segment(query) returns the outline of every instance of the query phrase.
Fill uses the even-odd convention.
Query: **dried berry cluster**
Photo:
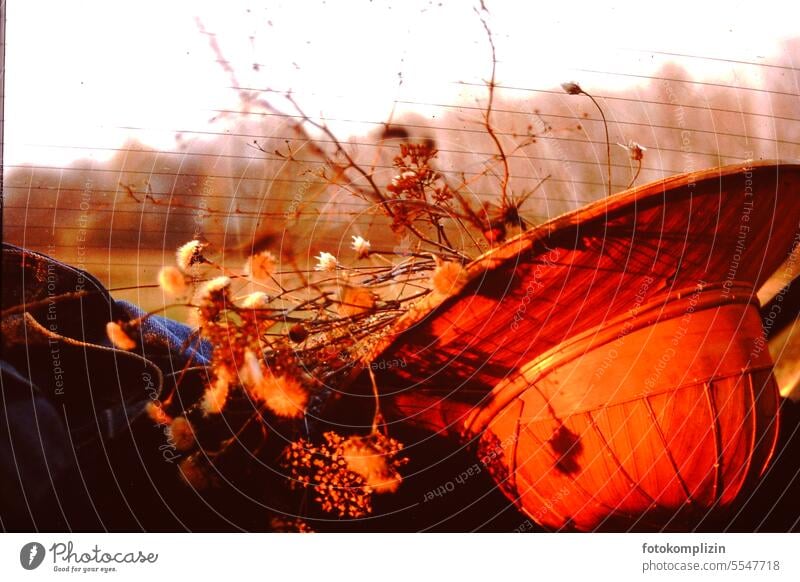
[[[449,203],[453,197],[453,193],[441,174],[432,167],[432,161],[437,157],[437,152],[430,144],[422,143],[420,144],[400,144],[400,154],[393,159],[393,165],[398,172],[386,189],[389,194],[393,219],[392,227],[395,232],[401,232],[419,219],[431,224],[440,232],[442,220],[450,215]]]
[[[284,461],[295,484],[313,490],[316,500],[324,511],[334,513],[342,517],[358,518],[370,514],[372,510],[372,494],[395,492],[402,479],[398,470],[407,460],[399,455],[403,447],[397,440],[376,432],[365,437],[359,436],[344,437],[334,432],[325,432],[323,444],[315,444],[303,439],[292,443],[287,449]]]

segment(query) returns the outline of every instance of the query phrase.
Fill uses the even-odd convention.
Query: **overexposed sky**
[[[293,90],[308,112],[345,120],[385,120],[394,101],[455,104],[475,90],[458,82],[479,83],[490,74],[489,46],[472,2],[368,1],[183,2],[159,0],[117,1],[9,0],[7,4],[6,164],[65,164],[90,152],[96,160],[109,156],[110,152],[80,149],[118,147],[131,135],[158,149],[175,149],[176,130],[223,131],[224,126],[210,122],[215,109],[240,109],[239,100],[197,20],[212,34],[244,87]],[[498,54],[498,83],[517,87],[548,88],[566,80],[577,80],[591,90],[633,88],[671,58],[652,50],[727,59],[683,61],[695,78],[727,82],[759,87],[758,67],[740,67],[731,60],[792,65],[780,51],[781,41],[800,35],[798,3],[708,2],[556,2],[534,3],[487,1]],[[358,131],[351,123],[331,123],[342,135]],[[607,71],[629,75],[606,75],[590,71]]]

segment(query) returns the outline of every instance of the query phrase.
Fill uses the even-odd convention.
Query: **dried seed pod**
[[[291,341],[298,343],[305,341],[309,334],[307,330],[302,324],[298,323],[289,328],[288,335]]]
[[[181,416],[174,419],[170,425],[169,430],[169,434],[173,441],[177,450],[184,451],[191,449],[195,443],[195,437],[194,430],[189,420],[185,416]]]

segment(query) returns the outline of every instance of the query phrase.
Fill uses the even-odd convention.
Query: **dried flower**
[[[346,439],[335,432],[325,432],[323,436],[324,442],[317,445],[303,439],[293,443],[287,448],[284,458],[290,474],[296,484],[313,490],[316,494],[315,499],[324,511],[354,518],[361,517],[372,512],[372,492],[394,492],[402,479],[396,469],[408,460],[398,456],[404,446],[396,440],[375,432],[365,437],[354,436]]]
[[[186,324],[193,328],[198,328],[203,324],[199,308],[195,308],[189,310],[187,314],[187,319]]]
[[[577,83],[573,82],[567,82],[560,84],[563,90],[570,95],[578,95],[583,93],[582,89]]]
[[[197,301],[199,305],[197,316],[198,327],[204,327],[210,322],[215,320],[221,312],[230,303],[229,290],[231,280],[225,276],[221,276],[210,280],[199,291],[197,297]]]
[[[230,278],[226,276],[219,276],[208,281],[202,288],[200,294],[200,298],[210,298],[213,296],[223,292],[228,288],[231,282]]]
[[[260,309],[266,307],[270,300],[269,296],[266,293],[258,291],[247,295],[241,300],[241,306],[246,309]]]
[[[186,291],[187,287],[185,275],[177,268],[173,266],[165,266],[159,271],[158,280],[160,286],[164,292],[170,295],[177,296],[184,294]]]
[[[176,261],[177,265],[183,272],[187,272],[193,264],[205,262],[206,259],[202,255],[205,245],[197,240],[192,240],[179,247],[176,253]]]
[[[189,420],[185,416],[181,416],[174,419],[169,426],[169,435],[178,451],[187,451],[195,445],[195,437],[193,428]]]
[[[156,401],[151,401],[146,404],[145,411],[148,417],[157,425],[167,425],[171,423],[172,419],[164,410],[160,403]]]
[[[641,161],[644,156],[644,152],[646,152],[647,148],[632,140],[626,145],[618,143],[619,146],[628,151],[631,160],[636,161]]]
[[[318,260],[318,264],[315,266],[315,270],[320,271],[327,271],[332,272],[336,270],[338,265],[337,259],[333,254],[326,252],[322,252],[315,258]]]
[[[375,298],[371,291],[364,287],[345,285],[340,289],[340,303],[338,306],[338,313],[344,317],[353,316],[368,312],[374,308],[375,302]]]
[[[205,489],[215,484],[216,480],[209,467],[208,461],[201,456],[199,452],[191,455],[182,460],[178,465],[179,472],[187,484],[196,489]]]
[[[437,266],[432,275],[432,285],[435,291],[441,294],[450,294],[456,292],[459,288],[465,277],[465,272],[463,268],[459,263],[448,261],[444,261],[436,258]]]
[[[361,259],[365,258],[369,256],[371,247],[371,243],[367,240],[360,236],[352,236],[353,241],[351,247],[356,253],[358,258]]]
[[[228,397],[231,379],[227,369],[221,367],[216,370],[217,376],[213,383],[207,387],[205,392],[201,401],[201,407],[206,414],[219,414],[223,409]]]
[[[324,442],[317,446],[303,439],[290,444],[285,453],[285,462],[295,483],[312,490],[316,493],[315,500],[325,512],[337,513],[340,517],[358,518],[372,513],[371,492],[367,490],[363,477],[349,470],[342,457],[342,449],[343,437],[332,431],[323,434]]]
[[[277,269],[277,261],[275,256],[269,251],[262,251],[249,257],[245,265],[245,274],[254,281],[259,282],[269,282]]]
[[[240,374],[241,379],[243,384],[247,386],[255,386],[264,380],[264,374],[262,369],[262,365],[258,358],[252,350],[247,349],[244,353],[243,364]]]
[[[390,467],[389,458],[372,444],[372,438],[366,437],[353,436],[344,441],[342,448],[342,455],[346,462],[348,469],[364,478],[367,485],[377,493],[392,493],[396,491],[402,481],[400,474]]]
[[[268,373],[257,383],[249,387],[250,394],[256,399],[262,402],[277,416],[287,418],[299,418],[303,416],[308,400],[308,394],[299,381],[292,377],[284,375],[278,376]]]
[[[134,349],[136,345],[135,341],[127,334],[122,326],[116,322],[108,322],[106,326],[106,332],[109,339],[115,347],[121,350],[126,350],[126,351]]]

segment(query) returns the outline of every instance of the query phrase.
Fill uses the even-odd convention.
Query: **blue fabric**
[[[196,341],[191,335],[193,330],[186,325],[163,317],[154,315],[145,319],[141,327],[142,333],[151,343],[158,342],[160,346],[165,346],[169,354],[173,357],[176,364],[183,366],[190,358],[195,365],[209,365],[213,348],[207,340]],[[124,300],[116,300],[115,305],[119,311],[123,312],[130,320],[144,316],[146,312],[136,305]]]
[[[148,317],[140,328],[138,348],[127,352],[113,349],[104,330],[108,321],[126,321],[146,315],[140,308],[126,301],[115,301],[95,277],[43,255],[3,243],[2,332],[0,422],[0,528],[8,530],[139,529],[141,518],[129,509],[133,498],[149,499],[137,484],[137,491],[127,490],[140,474],[150,481],[152,473],[167,475],[167,486],[175,482],[174,466],[166,466],[163,453],[164,432],[141,418],[146,404],[172,389],[178,372],[188,365],[195,367],[208,365],[212,345],[194,338],[190,327],[158,316]],[[187,375],[182,381],[187,391],[202,392],[204,374]],[[144,447],[148,439],[156,439],[152,446]],[[102,512],[96,506],[109,504]]]

